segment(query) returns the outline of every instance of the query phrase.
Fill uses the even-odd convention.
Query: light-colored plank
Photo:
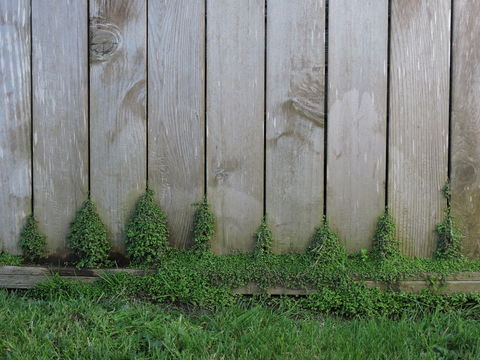
[[[403,251],[406,255],[427,257],[431,256],[436,246],[434,226],[441,221],[443,210],[446,204],[440,191],[447,179],[448,165],[449,71],[450,15],[450,0],[392,0],[391,31],[390,130],[389,155],[389,178],[388,191],[389,205],[397,225],[397,233]]]
[[[25,218],[31,211],[31,151],[30,147],[31,129],[30,66],[30,0],[9,0],[0,2],[0,185],[0,250],[15,254],[21,254],[18,244],[19,236]]]
[[[204,180],[205,162],[204,151],[205,113],[204,109],[205,17],[204,0],[178,1],[161,0],[149,2],[148,18],[148,92],[149,96],[148,109],[148,172],[149,186],[155,190],[156,197],[167,214],[172,244],[183,249],[191,243],[193,213],[194,209],[192,203],[202,198],[204,191]]]
[[[32,5],[33,63],[32,67],[33,83],[33,165],[34,200],[34,214],[39,219],[39,229],[46,234],[48,251],[59,256],[65,256],[66,239],[70,223],[73,219],[77,210],[86,198],[88,189],[88,165],[87,82],[88,77],[87,54],[87,2],[79,0],[34,0]]]
[[[452,64],[452,106],[451,163],[452,203],[453,213],[457,220],[464,235],[463,244],[465,255],[472,257],[480,257],[480,135],[480,24],[478,17],[480,10],[480,3],[468,0],[456,0],[454,6]]]
[[[116,1],[100,0],[90,0],[90,29],[89,33],[90,55],[90,104],[91,192],[93,201],[97,204],[98,210],[109,231],[114,251],[120,252],[124,251],[124,228],[139,196],[146,190],[146,107],[145,100],[146,78],[146,0],[135,1],[121,0]]]
[[[267,113],[266,176],[266,212],[275,240],[273,247],[275,252],[303,251],[310,240],[315,227],[319,225],[323,214],[324,172],[324,100],[325,46],[325,2],[316,0],[302,0],[293,2],[289,0],[279,0],[268,3],[267,37],[267,92],[266,109]]]
[[[217,217],[217,237],[213,250],[220,253],[236,250],[253,250],[253,235],[260,222],[263,213],[264,139],[264,41],[265,25],[263,0],[228,1],[207,1],[207,185],[207,195]]]
[[[327,214],[332,227],[346,243],[347,251],[355,251],[371,247],[371,240],[378,217],[383,211],[385,203],[386,145],[386,120],[388,33],[388,0],[340,0],[329,2],[328,112],[327,187]]]

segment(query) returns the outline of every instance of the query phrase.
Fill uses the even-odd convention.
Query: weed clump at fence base
[[[272,254],[272,250],[273,238],[272,232],[267,222],[267,218],[265,215],[262,219],[260,224],[254,236],[255,242],[255,248],[256,254],[260,256]]]
[[[136,265],[143,264],[152,264],[158,262],[165,254],[167,250],[169,231],[167,225],[167,219],[165,213],[155,201],[153,190],[149,189],[140,197],[137,203],[133,214],[126,227],[126,250],[132,264]]]
[[[383,260],[390,260],[396,258],[400,256],[399,244],[396,238],[396,228],[393,217],[390,214],[388,208],[385,208],[384,214],[379,217],[375,231],[373,239],[372,251],[372,255],[377,258]]]
[[[461,243],[462,235],[451,213],[451,197],[450,184],[447,182],[442,189],[442,192],[447,202],[447,206],[444,212],[443,221],[436,226],[437,238],[437,248],[434,253],[435,257],[442,259],[458,259],[462,258],[461,249]]]
[[[211,243],[214,238],[216,229],[216,225],[215,216],[212,211],[205,196],[202,200],[193,204],[196,208],[194,213],[193,224],[193,250],[203,252],[208,252],[211,248]]]
[[[108,258],[111,247],[107,235],[107,230],[96,210],[96,206],[89,197],[83,204],[71,225],[70,232],[68,236],[69,246],[77,258],[76,266],[80,268],[85,267],[96,268],[104,266],[108,266]]]
[[[21,250],[22,248],[23,256],[26,261],[34,262],[39,260],[41,258],[45,257],[46,249],[46,239],[45,235],[41,234],[38,228],[38,223],[32,214],[27,217],[26,223],[20,234],[20,239],[19,243]]]
[[[322,224],[318,227],[315,230],[311,240],[311,244],[306,251],[315,259],[315,261],[327,263],[343,262],[346,254],[344,248],[341,244],[338,235],[330,229],[330,227],[327,219],[324,215],[322,219]]]

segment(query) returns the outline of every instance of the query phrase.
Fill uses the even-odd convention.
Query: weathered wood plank
[[[452,192],[452,205],[453,213],[457,220],[464,235],[463,244],[465,254],[470,257],[480,257],[480,179],[479,173],[480,165],[480,84],[478,80],[480,76],[480,23],[477,18],[480,11],[480,3],[466,0],[456,0],[454,4],[452,64],[452,99],[451,170]]]
[[[83,269],[52,267],[33,267],[11,266],[2,266],[0,269],[0,288],[23,289],[31,288],[39,283],[47,280],[55,274],[60,276],[66,280],[71,280],[88,283],[91,283],[110,273],[123,273],[135,276],[144,276],[153,273],[155,270],[131,269],[125,269],[121,268],[113,269]],[[381,289],[414,293],[419,292],[425,289],[431,289],[440,294],[465,293],[480,292],[480,280],[479,273],[459,273],[448,275],[443,282],[433,285],[427,280],[431,275],[419,276],[417,278],[407,279],[391,284],[372,280],[360,281],[368,287],[380,287]],[[250,283],[246,285],[232,290],[239,294],[249,295],[253,294],[266,293],[272,295],[291,295],[295,296],[306,295],[313,293],[318,290],[310,288],[286,288],[282,286],[273,286],[263,290],[254,283]]]
[[[87,57],[87,1],[71,0],[37,0],[32,2],[33,86],[33,172],[34,194],[34,213],[38,219],[40,228],[48,237],[48,252],[61,256],[65,255],[66,237],[69,230],[69,225],[78,209],[86,198],[88,189],[88,160],[87,85],[88,74]]]
[[[324,150],[324,120],[325,6],[324,1],[310,0],[293,1],[279,0],[268,3],[267,40],[267,90],[266,109],[267,113],[266,176],[266,211],[275,240],[273,247],[275,252],[288,252],[304,250],[323,214]]]
[[[135,1],[121,0],[116,1],[100,0],[90,0],[90,27],[89,36],[90,58],[90,106],[91,192],[93,201],[97,204],[99,212],[109,230],[114,251],[122,252],[124,248],[124,227],[139,196],[146,190],[146,106],[145,102],[146,74],[146,0]]]
[[[148,92],[149,96],[148,107],[148,176],[149,186],[155,190],[156,197],[166,212],[168,219],[172,245],[183,248],[187,247],[191,241],[193,213],[194,209],[192,203],[201,199],[204,193],[204,182],[205,160],[204,152],[205,110],[204,60],[205,52],[205,15],[204,0],[193,0],[188,2],[160,0],[148,2]]]
[[[31,211],[31,116],[30,77],[31,73],[30,64],[30,1],[24,0],[10,0],[0,2],[0,185],[0,250],[15,254],[20,254],[18,243],[19,236],[25,218]]]
[[[430,257],[435,247],[435,225],[441,221],[443,210],[446,204],[440,191],[447,179],[448,163],[449,75],[450,0],[392,0],[391,33],[390,129],[389,156],[389,205],[397,225],[397,232],[403,253],[412,256]]]
[[[346,243],[347,251],[357,251],[363,248],[370,248],[371,240],[378,216],[382,213],[385,205],[386,145],[386,121],[388,30],[388,1],[341,0],[330,2],[329,8],[328,113],[327,185],[327,214],[332,227]]]
[[[264,41],[265,25],[263,0],[250,0],[246,1],[207,1],[207,185],[207,193],[217,218],[217,238],[213,247],[216,252],[221,253],[235,250],[251,250],[253,246],[253,234],[260,222],[263,212],[264,118]]]

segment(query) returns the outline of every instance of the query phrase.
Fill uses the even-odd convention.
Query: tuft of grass
[[[38,221],[31,215],[27,217],[26,223],[20,234],[20,239],[19,244],[23,252],[24,257],[27,261],[32,262],[38,261],[41,258],[45,258],[46,248],[46,239],[45,235],[41,234],[38,228]]]
[[[273,237],[272,232],[267,222],[267,217],[265,216],[261,219],[261,223],[259,227],[254,235],[255,239],[255,250],[257,255],[265,255],[272,254]]]
[[[149,189],[140,197],[137,203],[133,214],[126,227],[126,251],[133,264],[139,265],[143,264],[150,265],[159,261],[165,254],[167,250],[169,233],[167,225],[167,219],[165,214],[158,204],[155,202],[153,190]]]
[[[389,214],[388,208],[385,208],[384,214],[379,217],[375,231],[373,241],[372,250],[372,254],[375,258],[383,260],[396,258],[400,256],[399,244],[396,238],[396,228],[393,217]]]
[[[211,243],[214,238],[216,229],[215,220],[215,216],[212,211],[210,206],[207,201],[206,196],[202,200],[193,204],[196,208],[194,215],[193,224],[193,249],[197,251],[204,252],[209,251],[211,247]]]
[[[96,268],[108,265],[108,258],[111,247],[107,235],[107,230],[96,210],[95,204],[88,198],[83,204],[76,217],[72,223],[70,229],[70,233],[68,236],[69,246],[78,259],[76,266],[80,268],[87,267]]]

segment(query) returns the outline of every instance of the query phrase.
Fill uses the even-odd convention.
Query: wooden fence
[[[397,224],[402,251],[410,256],[430,256],[435,246],[435,224],[440,223],[446,203],[440,190],[450,176],[452,187],[452,206],[465,235],[464,244],[468,256],[480,256],[480,26],[480,2],[467,0],[53,0],[0,0],[0,236],[4,252],[19,253],[18,238],[26,216],[33,212],[47,238],[50,253],[64,255],[69,224],[89,192],[110,232],[115,250],[123,251],[123,228],[137,199],[149,184],[168,215],[172,243],[182,248],[190,243],[193,206],[206,192],[216,214],[218,232],[214,247],[217,253],[252,249],[254,232],[265,212],[275,235],[274,249],[278,252],[303,251],[324,212],[351,252],[369,247],[377,218],[388,204]]]

